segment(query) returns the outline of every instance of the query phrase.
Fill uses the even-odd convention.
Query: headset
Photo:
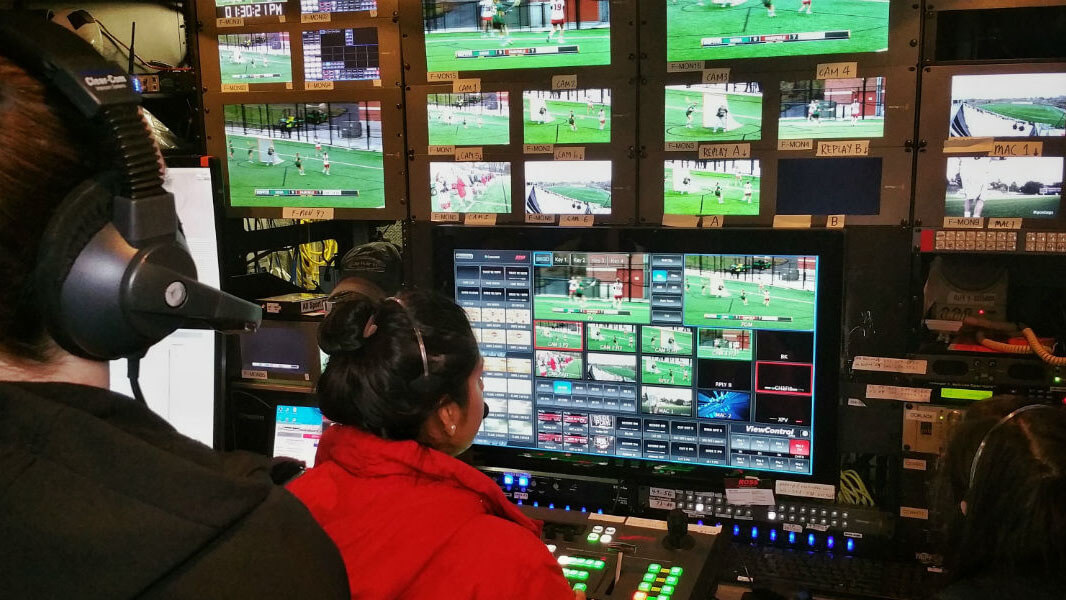
[[[981,457],[985,449],[992,434],[1022,413],[1040,409],[1059,410],[1049,405],[1039,404],[1029,404],[1021,407],[1004,416],[991,427],[982,438],[972,459],[969,473],[968,486],[968,492],[972,489],[977,472]]]
[[[213,329],[228,333],[255,331],[262,320],[260,307],[200,283],[176,213],[173,196],[163,189],[164,161],[140,109],[140,98],[131,87],[131,77],[99,55],[85,40],[34,12],[0,12],[0,52],[69,100],[112,150],[113,166],[78,185],[59,204],[44,231],[26,301],[36,302],[50,336],[65,350],[80,357],[102,361],[127,357],[136,394],[135,363],[150,347],[179,328]]]

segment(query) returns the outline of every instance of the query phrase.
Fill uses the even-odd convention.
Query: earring
[[[454,434],[456,430],[456,426],[457,425],[453,424],[451,426],[451,432]]]

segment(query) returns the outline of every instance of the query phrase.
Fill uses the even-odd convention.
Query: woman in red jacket
[[[453,457],[470,446],[487,411],[482,398],[482,360],[464,310],[442,296],[413,292],[377,302],[355,294],[342,294],[320,328],[319,344],[331,357],[317,387],[324,416],[338,424],[325,431],[318,450],[315,467],[289,485],[337,545],[345,561],[353,598],[380,599],[525,598],[571,600],[576,596],[561,574],[561,569],[540,539],[540,526],[508,502],[493,480]]]

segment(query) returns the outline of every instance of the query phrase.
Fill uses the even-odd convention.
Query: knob
[[[663,540],[663,544],[666,548],[674,550],[693,548],[694,540],[687,532],[688,528],[688,518],[684,511],[675,508],[671,510],[667,517],[667,528],[668,532]]]

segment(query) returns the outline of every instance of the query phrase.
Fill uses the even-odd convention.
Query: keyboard
[[[721,574],[720,581],[728,584],[762,588],[799,590],[843,597],[885,600],[917,600],[927,596],[937,587],[927,573],[925,567],[917,563],[898,562],[843,555],[733,543],[726,552],[726,570]]]

